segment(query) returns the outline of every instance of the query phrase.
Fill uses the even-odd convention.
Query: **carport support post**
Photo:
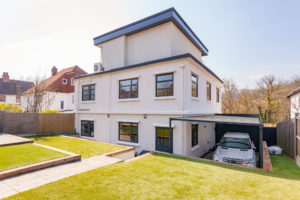
[[[262,168],[263,168],[263,125],[260,125],[259,128],[259,167]]]
[[[170,134],[169,146],[170,150],[169,148],[169,153],[171,153],[172,155],[173,151],[173,137],[172,122],[172,118],[169,118],[169,136]]]

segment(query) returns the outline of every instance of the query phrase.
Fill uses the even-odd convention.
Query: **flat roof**
[[[96,46],[100,44],[113,39],[121,36],[124,35],[128,36],[137,33],[151,28],[162,24],[168,22],[172,21],[185,35],[202,53],[203,57],[204,56],[208,54],[208,50],[205,46],[200,40],[197,36],[173,7],[168,9],[140,20],[122,27],[101,35],[94,38],[94,45]]]
[[[209,114],[207,115],[203,114],[204,115],[182,116],[184,117],[174,118],[169,118],[172,120],[184,121],[197,122],[217,123],[228,124],[248,125],[256,126],[260,126],[261,124],[259,117],[251,116],[231,115],[213,114]]]

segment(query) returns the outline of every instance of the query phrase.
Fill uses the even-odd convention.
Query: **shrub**
[[[59,113],[59,111],[57,110],[44,110],[40,113]]]
[[[12,103],[6,103],[8,104],[1,102],[0,105],[0,111],[3,111],[17,113],[21,113],[25,111],[18,105],[16,105]]]

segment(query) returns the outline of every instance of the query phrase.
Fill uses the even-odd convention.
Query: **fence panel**
[[[278,123],[277,126],[277,144],[281,147],[282,147],[284,153],[289,157],[293,159],[297,158],[296,157],[296,134],[295,125],[296,119],[290,119],[292,120],[288,120]]]
[[[38,122],[39,120],[38,127],[38,132],[41,133],[69,133],[74,132],[74,127],[75,115],[72,113],[68,114],[56,113],[40,113],[39,115]]]

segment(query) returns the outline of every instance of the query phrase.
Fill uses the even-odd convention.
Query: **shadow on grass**
[[[234,170],[262,175],[271,177],[287,179],[300,181],[300,168],[294,163],[290,160],[284,156],[275,156],[277,157],[271,156],[277,159],[273,166],[273,172],[269,172],[258,170],[235,166],[219,163],[212,161],[207,160],[203,160],[195,158],[181,157],[181,156],[162,153],[154,153],[153,156],[165,157],[166,158],[177,159],[181,160],[194,162],[224,168]],[[273,163],[273,158],[272,160],[272,165]]]
[[[44,141],[49,140],[47,138],[55,136],[65,136],[78,135],[74,133],[66,133],[54,134],[51,133],[47,134],[39,135],[25,136],[25,138],[33,139],[37,141],[42,140]]]

